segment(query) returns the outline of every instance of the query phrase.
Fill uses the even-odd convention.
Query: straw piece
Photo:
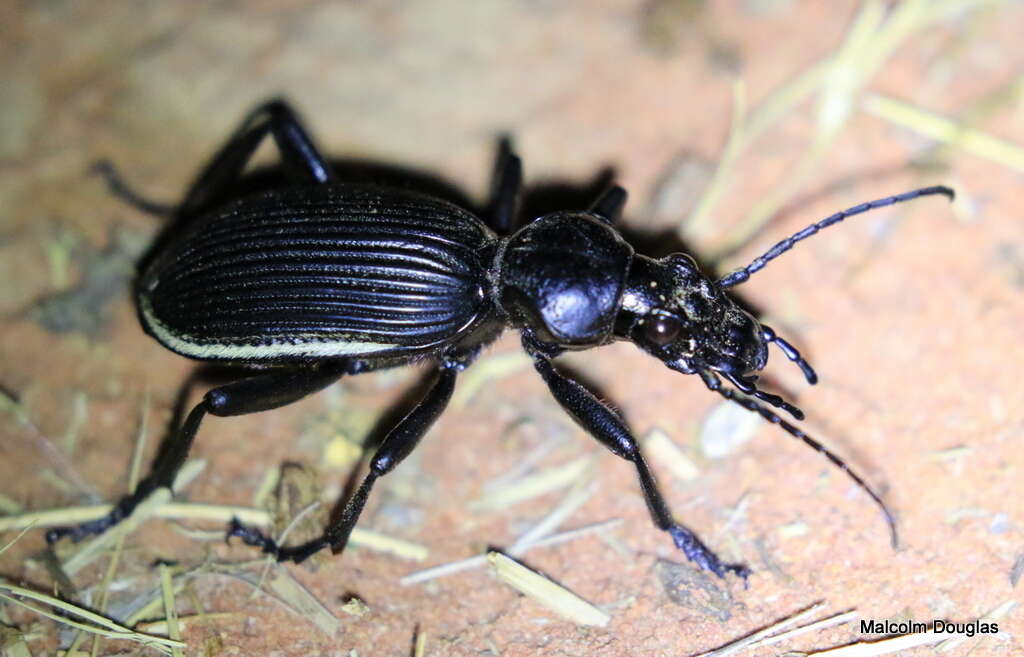
[[[414,652],[414,657],[425,657],[426,640],[427,634],[421,630],[417,630]]]
[[[497,577],[528,597],[561,616],[580,625],[597,626],[604,627],[611,620],[609,615],[565,588],[503,554],[493,551],[488,553],[487,560],[493,572]]]
[[[267,590],[273,593],[273,598],[279,601],[298,616],[309,621],[328,635],[332,637],[340,633],[343,627],[341,621],[332,614],[323,603],[291,575],[288,569],[279,566],[272,569],[265,581]],[[256,587],[258,583],[257,579],[250,574],[235,571],[227,574]]]
[[[860,642],[841,647],[808,653],[806,657],[875,657],[911,649],[917,647],[938,643],[944,639],[944,635],[929,633],[903,635],[874,642]]]
[[[357,527],[352,530],[349,541],[353,545],[393,555],[407,560],[420,562],[426,560],[429,555],[429,550],[425,546],[379,533],[371,530],[363,529]]]
[[[476,393],[486,385],[504,378],[532,364],[532,358],[520,351],[494,355],[480,361],[461,378],[459,388],[452,397],[451,405],[456,408],[462,408],[474,397]]]
[[[699,467],[665,432],[659,429],[652,429],[643,440],[643,450],[649,456],[649,460],[668,470],[673,476],[682,481],[694,480],[700,473]]]
[[[696,657],[724,657],[734,654],[768,638],[785,628],[799,623],[816,613],[824,606],[825,602],[819,602],[793,615],[726,645],[711,651],[701,654]]]
[[[166,618],[167,632],[170,638],[177,640],[181,640],[181,634],[179,626],[173,584],[170,570],[166,563],[161,563],[159,568],[162,598]],[[173,657],[183,657],[180,647],[171,647]]]
[[[487,555],[478,555],[469,558],[421,570],[410,574],[402,578],[399,582],[404,586],[411,585],[457,573],[466,570],[487,565]],[[526,546],[510,549],[509,553],[516,557],[536,547],[546,547],[573,540],[587,534],[610,528],[621,523],[621,519],[612,519],[553,535]]]
[[[243,618],[244,614],[240,612],[215,612],[183,616],[178,616],[177,620],[179,628],[183,631],[192,624],[201,623],[212,623],[216,621],[228,621]],[[136,627],[138,630],[156,634],[164,634],[168,633],[168,624],[166,619],[139,623]]]
[[[170,649],[175,646],[184,647],[183,643],[174,639],[136,632],[104,616],[55,597],[11,584],[0,579],[0,600],[20,606],[59,623],[113,639],[133,641],[159,649],[166,654],[170,654]],[[41,602],[65,613],[61,614],[51,612],[26,602],[22,598]],[[83,620],[77,621],[69,618],[67,614],[73,615]]]
[[[952,120],[889,97],[873,94],[865,99],[863,106],[867,112],[890,122],[946,144],[956,145],[966,151],[1020,172],[1024,172],[1024,148],[974,128],[969,127]]]
[[[989,622],[997,620],[1009,614],[1018,604],[1015,600],[1008,600],[1003,603],[977,620],[983,622]],[[944,640],[936,649],[937,652],[942,653],[955,648],[972,638],[980,638],[986,635],[975,635],[975,637],[969,637],[965,635],[960,635]]]
[[[844,613],[837,614],[809,624],[779,634],[764,638],[749,645],[752,648],[770,645],[802,635],[807,633],[824,629],[837,625],[852,622],[857,619],[857,613],[852,610]]]
[[[738,78],[733,81],[732,90],[733,94],[732,117],[728,139],[712,178],[698,201],[694,210],[680,228],[680,236],[685,239],[698,238],[708,232],[712,224],[710,212],[724,192],[736,161],[748,141],[745,133],[746,89],[742,78]]]
[[[549,468],[530,476],[524,477],[488,493],[471,504],[472,509],[479,511],[495,511],[573,484],[585,476],[593,462],[592,456],[584,456],[563,465]]]

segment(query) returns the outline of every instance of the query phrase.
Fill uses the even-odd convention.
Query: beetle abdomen
[[[140,314],[147,331],[172,350],[191,357],[216,360],[275,360],[333,356],[374,355],[421,350],[453,339],[475,323],[485,310],[485,253],[495,237],[470,213],[444,201],[404,191],[343,184],[291,188],[245,198],[197,221],[197,227],[173,245],[145,271],[139,289]]]

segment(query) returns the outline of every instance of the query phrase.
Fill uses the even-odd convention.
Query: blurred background
[[[998,622],[999,633],[902,654],[1019,654],[1024,623],[1017,602],[1024,563],[1020,385],[1024,276],[1024,191],[1024,4],[991,0],[781,1],[415,2],[5,3],[0,8],[0,392],[0,546],[32,527],[0,556],[0,641],[10,655],[171,653],[178,649],[75,630],[53,613],[52,600],[13,601],[27,590],[58,595],[142,633],[182,636],[186,655],[696,655],[728,644],[821,602],[812,619],[852,611],[850,618]],[[476,208],[484,204],[499,136],[510,135],[524,161],[529,211],[577,209],[612,178],[631,192],[623,230],[647,254],[687,248],[719,274],[741,266],[785,236],[845,206],[927,185],[952,185],[956,203],[933,197],[863,215],[808,241],[752,278],[736,292],[800,349],[822,376],[814,389],[775,351],[765,379],[806,411],[804,426],[882,490],[898,518],[902,546],[893,551],[882,516],[866,495],[820,455],[623,343],[564,359],[625,415],[644,446],[675,514],[721,556],[754,569],[748,586],[695,571],[650,522],[631,466],[604,451],[561,412],[509,333],[461,377],[452,406],[405,464],[378,484],[349,551],[297,567],[271,567],[249,548],[223,545],[223,523],[236,513],[297,539],[315,534],[350,483],[366,442],[386,430],[423,373],[412,367],[354,378],[289,408],[256,416],[206,420],[173,507],[156,500],[139,530],[47,553],[41,528],[121,496],[150,461],[179,404],[193,404],[209,383],[182,390],[196,366],[156,345],[138,326],[129,291],[135,263],[162,225],[111,197],[92,166],[109,159],[140,192],[172,204],[252,106],[273,96],[292,101],[328,156],[412,171],[453,188]],[[605,623],[587,627],[516,591],[477,560],[490,547],[504,550],[597,608]],[[877,638],[848,621],[743,655],[811,652]],[[179,628],[167,628],[168,606],[182,616]]]

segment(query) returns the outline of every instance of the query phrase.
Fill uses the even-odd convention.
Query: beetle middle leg
[[[391,471],[408,456],[446,407],[452,395],[459,365],[447,362],[442,364],[431,388],[421,400],[386,436],[370,462],[369,470],[358,489],[347,502],[338,520],[326,529],[323,536],[300,545],[291,547],[281,547],[271,538],[234,520],[228,532],[228,537],[237,536],[247,544],[258,547],[264,552],[275,555],[279,561],[292,561],[300,563],[323,548],[330,548],[335,555],[344,549],[364,507],[373,486],[377,479]]]
[[[274,409],[293,403],[333,383],[345,373],[344,365],[332,364],[312,371],[308,369],[290,369],[246,378],[208,391],[201,402],[193,408],[176,434],[162,446],[150,474],[142,480],[131,494],[122,498],[106,516],[78,525],[54,528],[47,532],[46,539],[51,544],[66,536],[77,542],[88,536],[101,533],[128,517],[136,507],[158,488],[171,487],[189,452],[203,418],[207,413],[217,416],[236,416]]]
[[[535,367],[547,384],[556,400],[583,428],[616,455],[633,463],[637,470],[643,495],[654,524],[660,529],[669,533],[675,544],[689,559],[702,568],[723,577],[730,571],[745,579],[751,572],[744,565],[724,563],[689,530],[676,523],[634,438],[620,417],[582,385],[558,372],[554,367],[548,355],[537,350],[535,346],[524,339],[524,345],[533,358]]]
[[[182,214],[189,215],[208,209],[240,176],[265,137],[272,135],[280,153],[285,171],[298,182],[325,183],[334,179],[334,174],[327,160],[321,155],[291,106],[281,100],[273,100],[258,107],[248,115],[234,135],[199,175],[179,209]]]

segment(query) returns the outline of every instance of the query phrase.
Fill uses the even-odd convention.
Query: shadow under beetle
[[[522,176],[520,160],[505,143],[496,162],[490,214],[484,220],[445,200],[400,188],[339,182],[289,106],[277,100],[257,108],[201,174],[176,212],[196,219],[159,248],[140,274],[135,293],[144,330],[167,348],[194,359],[235,363],[263,370],[254,375],[210,390],[159,455],[151,473],[103,519],[48,531],[48,542],[100,533],[125,518],[156,488],[170,486],[184,461],[204,415],[233,416],[268,410],[294,402],[346,376],[423,361],[433,362],[437,376],[426,394],[382,441],[360,486],[321,538],[289,548],[234,520],[228,533],[281,559],[300,562],[323,548],[342,551],[376,480],[391,471],[409,454],[448,404],[458,375],[506,328],[517,328],[536,369],[562,407],[607,449],[634,464],[651,518],[695,564],[722,577],[729,571],[746,578],[748,568],[724,563],[674,519],[632,435],[618,415],[577,382],[559,372],[551,362],[559,354],[627,339],[677,372],[698,375],[711,390],[772,422],[826,455],[881,506],[896,542],[895,521],[878,494],[831,452],[763,404],[780,408],[800,420],[803,413],[780,397],[757,388],[755,373],[766,366],[769,344],[775,344],[814,385],[817,375],[794,347],[742,309],[725,293],[800,241],[849,216],[926,195],[954,195],[948,187],[929,187],[859,205],[828,217],[783,240],[748,265],[716,281],[703,274],[689,255],[678,253],[656,260],[637,254],[614,227],[627,200],[624,189],[612,186],[586,209],[539,216],[515,231]],[[219,203],[267,134],[273,136],[293,184]],[[141,209],[159,213],[161,208],[134,195],[110,168],[106,171],[113,192]]]

